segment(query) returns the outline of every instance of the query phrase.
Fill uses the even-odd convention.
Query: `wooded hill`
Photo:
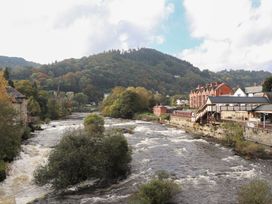
[[[187,93],[199,84],[203,84],[214,81],[221,81],[229,83],[233,87],[239,86],[242,87],[260,83],[267,77],[271,75],[271,72],[259,71],[232,70],[228,71],[224,70],[216,73],[206,70],[201,71],[200,69],[187,62],[166,54],[160,52],[153,49],[142,48],[138,50],[130,50],[126,52],[115,50],[79,59],[68,59],[48,65],[43,65],[39,68],[32,69],[26,68],[12,70],[11,77],[14,79],[26,79],[37,80],[45,89],[52,90],[70,91],[79,92],[93,92],[96,97],[108,92],[115,86],[142,86],[155,92],[157,91],[163,94],[172,95],[176,94]]]
[[[39,67],[40,65],[40,64],[28,61],[25,60],[25,59],[17,57],[10,57],[4,56],[0,56],[0,67],[8,67],[12,68],[27,67]]]

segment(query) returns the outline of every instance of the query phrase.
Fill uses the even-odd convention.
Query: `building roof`
[[[10,86],[9,85],[6,89],[9,96],[13,97],[11,98],[20,99],[24,99],[27,97],[21,93],[14,88]]]
[[[244,97],[226,96],[209,96],[208,99],[209,102],[210,100],[210,103],[215,104],[219,103],[226,104],[238,104],[236,103],[245,104],[268,104],[269,102],[269,100],[265,97]]]
[[[262,86],[252,86],[250,87],[245,87],[245,93],[249,94],[250,93],[258,93],[262,92],[263,88]]]
[[[266,104],[268,105],[264,105],[258,106],[258,107],[253,110],[255,111],[261,111],[259,112],[266,111],[272,111],[272,104]]]

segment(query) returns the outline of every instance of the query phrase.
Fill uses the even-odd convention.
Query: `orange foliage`
[[[8,102],[9,100],[9,98],[6,88],[8,84],[8,83],[4,77],[4,75],[3,71],[0,71],[0,101]]]

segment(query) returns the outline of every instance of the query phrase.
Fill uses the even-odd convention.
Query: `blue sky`
[[[161,26],[160,30],[161,34],[163,34],[165,38],[165,42],[162,44],[153,44],[150,46],[161,51],[164,52],[174,55],[180,52],[184,49],[195,47],[198,45],[200,45],[201,39],[192,38],[190,35],[188,22],[185,15],[185,11],[183,5],[183,1],[179,0],[169,0],[168,2],[174,3],[175,9],[174,11],[165,22],[165,24]]]
[[[24,57],[25,59],[41,63],[49,63],[69,58],[78,58],[113,49],[119,49],[126,50],[131,48],[150,47],[188,61],[201,69],[207,69],[215,71],[228,68],[237,69],[259,70],[264,69],[272,71],[272,0],[76,0],[11,0],[9,1],[0,1],[0,55]]]

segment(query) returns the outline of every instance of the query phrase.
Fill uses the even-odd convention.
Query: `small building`
[[[15,110],[18,114],[17,122],[19,122],[23,124],[24,125],[26,125],[28,121],[27,108],[27,100],[26,96],[22,94],[14,88],[9,86],[6,89],[8,94],[11,99],[12,105]]]
[[[203,86],[199,85],[196,89],[191,91],[189,96],[190,104],[190,108],[199,108],[205,104],[209,96],[218,96],[233,95],[233,91],[231,87],[228,85],[224,83],[216,82],[212,82],[214,83],[210,83]]]
[[[167,107],[160,105],[156,105],[158,106],[154,106],[153,109],[153,114],[159,117],[160,116],[161,116],[167,113],[168,109],[167,111]]]

